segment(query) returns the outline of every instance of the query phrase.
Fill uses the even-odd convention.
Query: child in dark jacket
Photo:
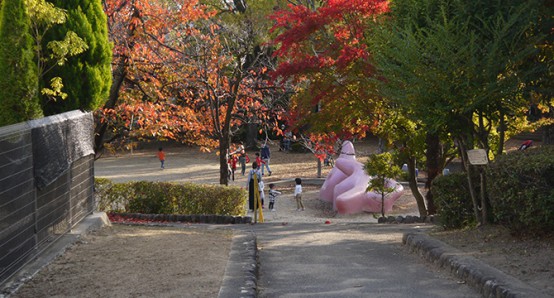
[[[270,185],[269,183],[269,209],[272,211],[276,211],[275,207],[274,209],[274,204],[277,197],[277,196],[281,194],[281,192],[277,191],[275,188],[275,184],[271,183]]]

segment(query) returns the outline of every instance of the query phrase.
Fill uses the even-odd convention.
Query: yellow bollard
[[[263,223],[264,221],[263,212],[262,208],[258,207],[262,205],[261,203],[261,199],[259,191],[259,187],[257,175],[254,175],[254,195],[254,223],[257,223],[258,209],[259,211],[259,222]]]

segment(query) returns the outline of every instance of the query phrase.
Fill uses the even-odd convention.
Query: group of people
[[[256,187],[255,186],[255,176],[257,176],[258,185],[257,190],[259,193],[261,200],[262,208],[264,208],[265,195],[263,177],[265,174],[264,169],[267,169],[268,176],[271,176],[272,172],[269,165],[270,161],[270,150],[266,141],[260,151],[255,153],[256,157],[254,162],[252,164],[252,168],[248,174],[246,185],[249,193],[249,210],[254,211],[254,204]],[[234,182],[235,178],[235,173],[238,163],[241,167],[241,174],[244,176],[246,172],[246,163],[251,162],[242,143],[236,150],[229,154],[228,159],[230,177]],[[295,185],[296,183],[294,194],[297,205],[297,211],[305,211],[302,199],[302,183],[301,178],[295,178]],[[269,209],[272,211],[276,211],[275,206],[276,197],[282,193],[276,190],[275,184],[270,183],[268,192],[269,200]],[[158,150],[157,156],[161,164],[161,169],[165,169],[165,153],[161,147]]]
[[[246,187],[248,190],[248,203],[250,212],[254,210],[255,204],[256,190],[259,194],[261,204],[261,209],[265,208],[265,187],[263,179],[265,175],[265,170],[267,170],[268,176],[271,176],[272,172],[270,168],[270,159],[271,153],[266,141],[261,148],[260,152],[255,153],[256,157],[252,164],[252,168],[247,175],[246,183]],[[246,163],[249,163],[249,158],[242,143],[238,148],[229,155],[229,162],[232,180],[234,181],[234,173],[237,167],[237,162],[241,167],[241,174],[245,176]],[[305,209],[302,200],[302,183],[301,178],[295,178],[295,185],[296,183],[294,194],[297,204],[297,211],[304,211]],[[269,211],[276,211],[275,206],[276,197],[281,194],[276,188],[275,184],[270,183],[268,192],[269,202]]]
[[[246,152],[242,142],[236,150],[229,154],[228,160],[230,177],[234,182],[235,178],[235,172],[237,168],[237,163],[241,168],[241,175],[245,176],[246,170],[246,164],[250,162],[250,159]],[[267,169],[268,175],[271,176],[272,172],[269,165],[270,163],[270,149],[266,141],[259,152],[256,152],[256,156],[255,161],[261,169],[262,176],[266,175],[265,174],[264,169]]]
[[[257,161],[252,163],[252,169],[249,171],[247,179],[246,186],[248,190],[249,198],[249,210],[253,212],[255,204],[256,192],[258,190],[261,203],[261,208],[265,208],[265,193],[264,188],[265,188],[261,172],[260,172]],[[274,206],[277,196],[281,194],[281,192],[277,191],[274,184],[270,182],[268,194],[269,198],[269,209],[272,211],[276,211]],[[256,181],[258,186],[256,188]]]
[[[249,173],[247,179],[246,186],[248,190],[249,206],[249,211],[254,211],[255,204],[256,186],[257,181],[257,190],[259,194],[261,202],[261,209],[265,208],[264,204],[265,198],[263,175],[260,171],[256,161],[252,163],[252,168]],[[301,178],[295,178],[295,188],[294,195],[296,200],[297,206],[297,211],[304,211],[305,209],[302,200],[302,182]],[[269,198],[269,211],[276,211],[275,206],[276,197],[282,193],[277,191],[274,184],[270,182],[268,194]]]

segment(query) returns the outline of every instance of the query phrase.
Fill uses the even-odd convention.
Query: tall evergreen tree
[[[9,1],[2,1],[0,11],[0,104],[2,108],[0,110],[0,125],[3,126],[41,117],[42,111],[39,103],[38,92],[38,72],[36,64],[33,59],[34,55],[32,47],[32,39],[29,33],[29,19],[25,9],[25,0],[13,0]]]
[[[68,14],[67,22],[63,25],[53,29],[51,33],[45,38],[45,42],[62,39],[68,31],[73,31],[85,41],[89,47],[87,51],[79,55],[69,58],[66,64],[52,71],[45,76],[42,85],[47,85],[52,77],[61,77],[64,85],[63,91],[68,95],[66,100],[53,101],[43,98],[45,104],[44,108],[46,114],[54,114],[75,109],[94,110],[102,105],[107,99],[112,80],[111,73],[112,48],[108,38],[107,18],[103,10],[101,0],[53,0],[52,3],[57,7],[66,9]]]

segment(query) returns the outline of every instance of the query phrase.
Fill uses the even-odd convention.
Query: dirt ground
[[[147,297],[151,296],[178,297],[217,297],[227,260],[233,231],[228,227],[183,224],[172,227],[114,225],[91,234],[24,285],[13,297],[68,297],[72,296],[87,297],[113,296],[122,297]],[[437,228],[433,236],[541,290],[554,297],[554,239],[516,238],[500,227],[486,227],[477,229],[445,232]],[[173,181],[187,181],[199,183],[219,183],[218,157],[213,153],[200,153],[195,148],[179,147],[167,147],[166,169],[162,170],[153,150],[141,150],[102,158],[96,162],[95,175],[111,179],[118,182],[132,180]],[[317,199],[318,186],[304,185],[306,212],[296,212],[293,197],[293,184],[280,186],[283,195],[276,201],[276,212],[264,212],[265,222],[293,222],[377,222],[373,214],[336,215],[329,205]],[[272,154],[271,164],[272,176],[263,176],[267,186],[272,181],[298,177],[313,178],[317,176],[317,164],[312,155],[280,152],[276,144],[271,144]],[[415,201],[407,189],[404,195],[397,201],[390,215],[418,215]],[[355,144],[359,161],[376,150],[375,146],[365,142]],[[231,185],[245,186],[246,178],[239,171]],[[330,167],[323,167],[323,177],[329,172]],[[248,152],[252,158],[255,152]]]
[[[112,225],[87,236],[40,272],[10,297],[217,297],[228,258],[233,231],[221,229],[208,229],[204,227],[169,227]]]

